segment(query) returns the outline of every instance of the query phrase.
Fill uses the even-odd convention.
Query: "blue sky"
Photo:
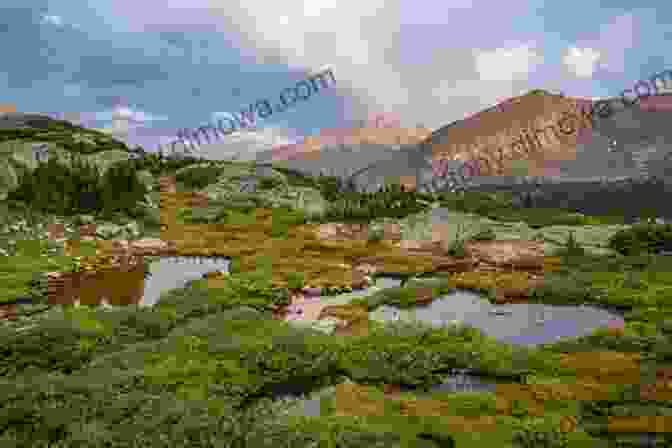
[[[434,129],[474,113],[504,99],[538,88],[588,98],[616,95],[642,78],[672,67],[668,49],[672,36],[672,2],[650,0],[597,2],[568,0],[562,2],[509,0],[505,2],[458,0],[318,0],[314,1],[220,0],[2,0],[0,8],[0,44],[5,63],[0,71],[1,102],[15,104],[19,111],[58,114],[91,127],[111,127],[113,112],[133,119],[126,140],[152,151],[159,142],[171,141],[178,127],[192,128],[212,121],[220,113],[237,112],[250,103],[266,98],[277,103],[279,93],[325,65],[331,66],[338,85],[323,90],[288,111],[273,114],[252,131],[229,136],[226,145],[249,151],[294,141],[321,128],[343,127],[378,113],[395,115],[405,128],[421,124]]]

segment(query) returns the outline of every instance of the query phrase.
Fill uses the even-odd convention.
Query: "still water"
[[[143,296],[140,302],[140,306],[151,306],[156,304],[161,294],[168,290],[186,287],[192,281],[201,279],[206,274],[211,272],[220,271],[229,272],[230,257],[205,257],[185,256],[183,257],[162,257],[158,260],[150,263],[150,276],[145,282]]]
[[[420,321],[435,326],[447,325],[452,321],[457,321],[474,327],[502,342],[532,346],[554,342],[560,337],[578,337],[587,335],[597,328],[614,322],[623,323],[622,317],[597,307],[578,305],[568,306],[527,303],[500,305],[489,304],[488,300],[473,292],[460,290],[436,299],[428,305],[420,306],[405,310],[383,304],[371,312],[369,318],[380,322],[397,321]]]

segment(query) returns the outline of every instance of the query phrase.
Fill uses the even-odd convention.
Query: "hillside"
[[[341,189],[336,179],[315,179],[273,166],[239,162],[163,159],[149,153],[128,165],[148,173],[152,190],[136,214],[85,213],[64,217],[36,208],[56,201],[39,194],[23,216],[0,212],[0,317],[3,411],[0,446],[76,446],[86,439],[91,447],[137,447],[139,439],[148,446],[263,446],[271,443],[301,448],[325,443],[350,448],[366,446],[441,448],[448,446],[529,447],[534,440],[561,440],[565,446],[599,446],[606,433],[598,418],[607,413],[667,412],[670,407],[641,409],[630,389],[642,373],[638,359],[664,359],[670,340],[669,311],[659,300],[670,287],[669,258],[657,253],[669,246],[669,228],[652,227],[636,241],[630,228],[602,217],[581,215],[558,209],[514,206],[506,195],[421,195],[392,187],[371,195]],[[400,175],[417,160],[418,147],[387,150],[391,161],[377,161],[367,174]],[[62,188],[72,176],[57,176],[43,191],[80,194],[81,189]],[[360,152],[336,151],[342,161],[373,153],[386,145],[363,146]],[[126,191],[121,181],[105,189],[101,202],[113,201]],[[641,245],[652,257],[620,255]],[[643,374],[657,376],[658,369],[642,363]],[[642,392],[654,398],[663,381]],[[577,399],[590,404],[578,409]],[[610,402],[597,398],[608,392]]]
[[[21,173],[34,170],[40,160],[45,160],[49,157],[55,157],[63,163],[70,164],[70,155],[79,154],[86,160],[92,162],[104,172],[112,165],[120,161],[128,160],[130,149],[123,143],[101,132],[76,125],[64,120],[57,120],[45,115],[11,112],[0,114],[0,197],[4,197],[10,191],[17,187]]]
[[[575,150],[579,134],[556,137],[552,130],[542,131],[550,126],[555,126],[565,113],[579,114],[583,110],[589,110],[592,101],[549,94],[542,91],[533,91],[525,95],[513,98],[462,120],[456,121],[438,129],[422,142],[423,153],[429,154],[436,159],[448,159],[452,158],[469,159],[485,158],[494,168],[496,148],[506,148],[515,140],[520,138],[522,131],[539,130],[539,138],[543,151],[535,152],[525,157],[529,162],[530,175],[543,175],[545,163],[575,158]],[[508,169],[488,168],[488,163],[482,163],[484,171],[490,174],[501,174],[508,173]]]
[[[0,113],[0,143],[8,142],[17,140],[44,143],[53,143],[65,149],[84,154],[91,154],[112,149],[126,151],[130,150],[125,143],[119,141],[104,133],[76,125],[65,120],[57,120],[45,115],[37,114],[29,114],[17,112]]]

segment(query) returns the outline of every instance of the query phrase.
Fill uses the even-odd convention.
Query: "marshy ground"
[[[228,273],[216,273],[164,292],[153,306],[126,305],[107,309],[97,306],[49,305],[44,297],[43,273],[83,269],[103,262],[106,244],[82,241],[74,255],[65,242],[77,236],[78,219],[60,216],[67,229],[64,241],[49,241],[45,231],[57,217],[7,209],[6,254],[0,258],[0,302],[30,294],[38,303],[16,306],[17,319],[1,321],[0,439],[1,445],[30,447],[177,446],[407,447],[520,446],[589,447],[638,441],[644,432],[658,432],[659,440],[669,443],[664,424],[672,410],[667,379],[670,359],[672,259],[654,254],[621,255],[609,247],[610,237],[629,227],[601,217],[584,217],[557,210],[512,210],[501,198],[481,195],[407,199],[402,194],[379,197],[370,210],[386,211],[389,216],[370,219],[363,200],[345,203],[320,191],[316,182],[282,171],[267,172],[255,181],[251,165],[221,164],[205,182],[202,169],[186,167],[174,174],[178,180],[175,193],[154,193],[154,218],[97,220],[108,240],[152,237],[173,242],[176,256],[229,257]],[[510,344],[451,317],[443,327],[413,319],[393,322],[374,318],[384,305],[404,313],[466,289],[500,308],[527,303],[608,309],[623,320],[591,330],[588,334],[541,345]],[[435,389],[456,369],[467,369],[473,375],[497,384],[495,389],[467,392]],[[391,274],[404,281],[341,302],[336,298]],[[298,405],[321,393],[319,414],[306,415]],[[235,190],[240,181],[256,183],[256,192]],[[126,286],[119,279],[107,292],[112,297]],[[195,206],[196,191],[208,193],[208,202]],[[288,319],[295,309],[304,309],[306,319]],[[311,287],[320,299],[309,301],[303,287]],[[510,326],[522,326],[520,319],[510,318]],[[16,224],[22,212],[27,223]]]

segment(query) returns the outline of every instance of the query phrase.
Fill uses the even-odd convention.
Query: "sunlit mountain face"
[[[536,176],[568,182],[603,180],[619,181],[625,178],[656,175],[669,177],[671,131],[669,125],[672,112],[671,95],[660,95],[644,99],[640,104],[631,108],[625,108],[620,100],[612,99],[612,113],[609,117],[592,120],[589,113],[595,101],[582,98],[568,98],[557,95],[525,96],[508,100],[504,105],[490,108],[464,120],[452,123],[435,131],[420,144],[406,146],[403,151],[383,155],[381,159],[354,171],[359,185],[378,185],[382,179],[399,179],[414,175],[416,186],[437,190],[451,188],[450,180],[436,181],[438,162],[452,160],[454,173],[462,162],[478,161],[485,171],[474,179],[475,183],[506,183],[514,181],[521,176]],[[503,145],[523,135],[533,135],[536,130],[536,138],[533,144],[528,137],[528,157],[510,157],[508,166],[495,156]],[[567,114],[574,116],[580,125],[572,135],[554,135],[553,128]],[[343,147],[340,152],[349,156],[360,151],[351,147]],[[487,173],[498,161],[502,171]],[[298,167],[302,157],[293,157]],[[314,159],[317,167],[319,157]]]

